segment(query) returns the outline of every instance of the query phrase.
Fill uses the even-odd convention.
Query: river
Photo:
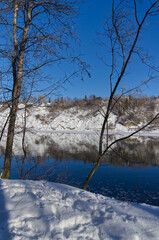
[[[14,143],[12,164],[11,171],[11,179],[19,179],[19,178],[35,180],[43,180],[54,181],[72,185],[78,187],[82,187],[87,176],[96,162],[98,155],[98,134],[89,134],[53,133],[27,132],[25,142],[25,147],[27,154],[26,158],[23,157],[22,144],[22,133],[16,134]],[[95,173],[88,186],[88,190],[92,192],[101,194],[121,200],[146,203],[159,206],[159,138],[155,137],[137,137],[124,141],[116,143],[112,150],[105,156],[101,165]],[[0,145],[1,157],[0,168],[1,170],[3,166],[5,138]],[[112,135],[108,137],[110,142],[115,140],[118,136]]]

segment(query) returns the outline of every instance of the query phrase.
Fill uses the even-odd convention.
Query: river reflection
[[[27,132],[26,137],[25,145],[27,152],[27,156],[24,162],[21,144],[22,135],[20,133],[15,136],[11,174],[11,178],[36,179],[42,179],[66,183],[78,187],[82,187],[85,179],[96,161],[98,154],[98,134],[75,134],[53,133],[36,133]],[[139,202],[143,202],[159,206],[159,138],[143,137],[139,138],[132,138],[126,141],[118,142],[110,152],[104,157],[102,165],[97,171],[89,183],[88,190],[122,200]],[[3,164],[4,145],[2,141],[0,146],[1,156],[0,168],[2,168]],[[109,141],[115,140],[116,136],[109,136]]]

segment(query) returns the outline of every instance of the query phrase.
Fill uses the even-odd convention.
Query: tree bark
[[[11,109],[10,112],[10,117],[8,130],[7,139],[5,155],[4,166],[3,165],[3,170],[1,178],[4,178],[9,179],[10,175],[11,162],[12,152],[13,141],[14,135],[14,131],[16,118],[17,106],[14,104]]]
[[[23,66],[25,50],[26,40],[27,42],[27,36],[30,24],[31,18],[32,9],[33,5],[33,1],[31,1],[30,5],[28,8],[27,13],[27,17],[20,46],[19,50],[19,52],[17,47],[16,30],[18,6],[18,1],[15,1],[14,18],[13,23],[13,29],[14,49],[14,54],[12,64],[13,72],[13,76],[14,84],[13,82],[12,101],[12,107],[10,111],[9,127],[8,128],[7,140],[5,153],[5,157],[2,175],[1,178],[4,178],[9,179],[10,177],[11,160],[14,136],[16,117],[17,115],[18,106],[21,90],[23,74]]]
[[[100,165],[102,160],[102,156],[99,156],[99,157],[96,164],[95,165],[86,179],[84,185],[83,186],[83,190],[86,190],[89,182],[90,182],[91,179],[94,174]]]

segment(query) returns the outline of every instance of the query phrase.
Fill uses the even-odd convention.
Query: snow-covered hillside
[[[125,202],[121,202],[101,195],[97,195],[75,188],[68,186],[55,183],[30,181],[10,180],[0,180],[0,239],[7,240],[7,239],[18,240],[29,240],[33,239],[44,240],[63,240],[67,239],[72,240],[141,240],[155,240],[159,239],[159,208],[157,207],[144,204],[136,204]]]
[[[90,131],[96,132],[100,131],[103,121],[103,116],[101,112],[94,108],[79,108],[76,106],[65,109],[61,108],[57,110],[56,109],[52,110],[50,104],[46,104],[32,104],[28,105],[26,112],[26,126],[28,130],[34,129],[35,130],[45,130],[68,131]],[[130,125],[127,120],[124,124],[120,121],[119,122],[119,117],[117,113],[111,113],[109,117],[109,127],[110,131],[121,132],[128,132],[138,128],[140,126],[145,122],[132,123],[129,119]],[[19,104],[19,109],[17,117],[16,126],[16,130],[22,129],[24,125],[24,112],[25,104]],[[1,106],[0,123],[0,128],[2,129],[9,113],[9,109],[2,110]],[[151,132],[159,132],[159,128],[155,127],[155,128],[151,129]]]
[[[47,149],[50,141],[52,146],[55,146],[59,151],[62,149],[71,150],[71,153],[76,152],[84,152],[89,152],[90,145],[94,150],[98,151],[99,137],[101,127],[103,121],[103,117],[100,111],[93,107],[83,108],[76,106],[64,109],[60,107],[52,109],[51,105],[43,103],[41,104],[28,104],[26,111],[26,125],[27,133],[25,137],[25,144],[28,153],[30,152],[33,154],[43,156]],[[14,138],[14,142],[13,153],[16,155],[23,155],[22,146],[22,136],[21,132],[24,126],[25,106],[24,104],[19,104],[19,110],[17,115],[16,128],[16,134]],[[115,133],[117,138],[117,134],[127,134],[136,129],[144,123],[141,122],[137,125],[130,124],[129,126],[119,122],[118,116],[116,113],[112,113],[109,118],[109,133]],[[0,108],[1,112],[0,117],[0,129],[2,129],[4,125],[9,113],[9,109],[1,105]],[[139,133],[138,136],[146,135],[157,136],[159,135],[159,125],[149,131],[146,130]],[[0,143],[0,150],[2,154],[5,148],[6,140],[6,135],[7,131],[5,131],[2,139]],[[64,135],[64,133],[69,133],[69,135]],[[56,135],[51,134],[56,132]]]
[[[90,131],[98,130],[100,129],[102,124],[103,118],[101,114],[97,113],[90,112],[90,110],[79,110],[75,107],[69,108],[71,109],[62,110],[62,109],[55,114],[51,112],[50,111],[49,105],[43,104],[39,104],[41,105],[33,105],[27,109],[27,129],[44,130],[76,130],[80,131],[85,130],[92,130]],[[18,129],[22,128],[24,124],[24,105],[20,104],[17,118],[16,127]],[[3,112],[2,113],[0,119],[1,128],[2,127],[4,123],[4,121],[8,114],[8,110],[7,110]],[[110,120],[115,126],[116,117],[113,113]]]

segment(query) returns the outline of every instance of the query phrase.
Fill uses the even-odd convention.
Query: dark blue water
[[[133,140],[120,143],[115,147],[113,152],[104,158],[102,164],[95,173],[90,181],[87,189],[92,192],[125,201],[131,201],[139,203],[146,203],[159,206],[159,139],[150,139],[145,141]],[[50,138],[48,139],[45,135],[45,138],[38,139],[38,144],[44,142],[44,146],[48,146],[43,156],[33,156],[30,151],[24,162],[22,156],[14,156],[12,160],[11,174],[10,179],[24,179],[41,180],[54,181],[71,185],[77,187],[82,188],[83,185],[86,178],[92,169],[97,158],[97,151],[94,146],[86,144],[86,151],[81,150],[80,145],[78,149],[76,145],[75,151],[72,146],[68,149],[63,149]],[[0,169],[2,169],[4,156],[1,154]],[[85,142],[81,141],[80,142],[83,146]],[[40,144],[36,146],[40,149]]]
[[[110,165],[104,165],[99,167],[93,176],[88,186],[88,190],[92,192],[102,194],[106,196],[113,197],[120,200],[137,202],[138,203],[145,203],[159,206],[159,167],[154,167],[150,166],[144,167],[141,166],[137,168],[130,167],[126,166],[122,167],[118,167]],[[50,158],[40,164],[36,165],[36,162],[28,162],[26,161],[24,165],[23,176],[24,179],[44,180],[60,182],[71,185],[77,187],[82,188],[84,183],[85,179],[91,170],[94,165],[89,163],[85,163],[74,160],[64,160],[60,162],[51,158]],[[18,160],[13,159],[11,173],[11,178],[15,179],[19,179],[18,165],[19,163],[19,169],[22,161],[20,158]]]

